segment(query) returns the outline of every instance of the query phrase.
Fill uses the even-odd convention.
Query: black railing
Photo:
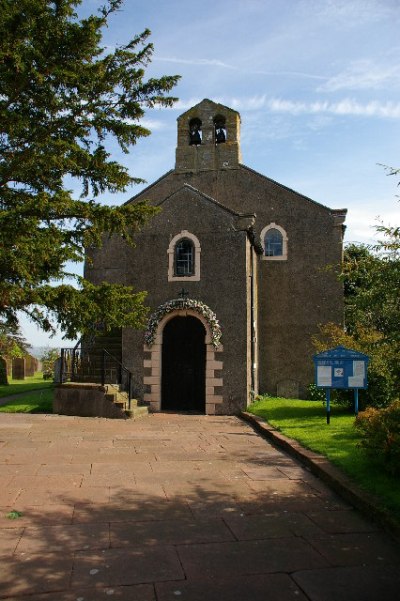
[[[62,348],[61,352],[59,376],[57,380],[61,383],[68,381],[77,382],[90,382],[101,383],[101,385],[110,384],[118,385],[121,390],[125,390],[128,394],[128,408],[131,409],[132,389],[132,372],[122,364],[122,362],[105,349],[86,349],[79,343],[73,348]]]

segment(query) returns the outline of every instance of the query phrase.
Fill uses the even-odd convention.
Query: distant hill
[[[56,346],[52,347],[48,346],[40,346],[38,347],[31,347],[27,350],[29,350],[29,354],[38,359],[42,357],[44,353],[55,348],[55,349],[59,350],[61,348]]]

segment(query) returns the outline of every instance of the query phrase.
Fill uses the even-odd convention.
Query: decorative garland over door
[[[159,307],[150,317],[145,335],[145,342],[149,348],[153,345],[157,332],[158,325],[165,316],[173,311],[180,310],[190,309],[203,316],[209,325],[211,332],[211,342],[215,349],[219,348],[222,335],[221,327],[214,312],[206,305],[199,300],[184,298],[179,298],[168,301]]]

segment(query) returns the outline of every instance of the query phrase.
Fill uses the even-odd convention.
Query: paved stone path
[[[15,601],[90,601],[114,599],[121,601],[394,601],[400,588],[400,547],[386,534],[360,516],[293,459],[273,447],[238,417],[157,414],[138,422],[55,416],[0,415],[0,599]],[[5,517],[13,509],[23,514],[13,521]]]

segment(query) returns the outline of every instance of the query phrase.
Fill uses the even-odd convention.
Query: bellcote
[[[184,113],[177,119],[178,125],[178,136],[176,154],[176,170],[180,172],[188,172],[227,169],[236,169],[241,161],[240,144],[240,117],[239,113],[223,105],[205,99]]]

